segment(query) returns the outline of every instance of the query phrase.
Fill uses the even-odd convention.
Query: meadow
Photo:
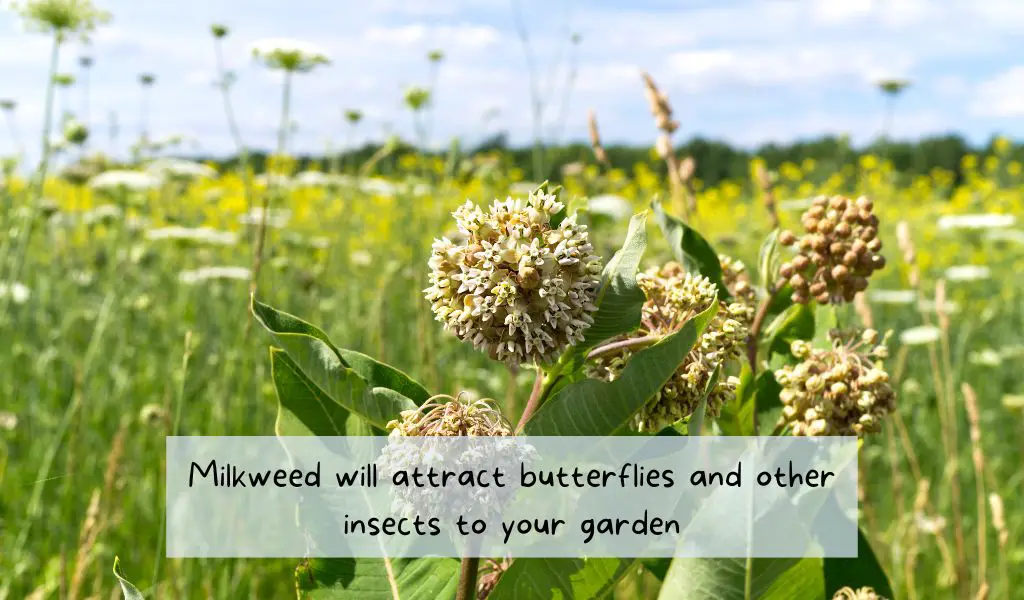
[[[197,163],[145,151],[132,163],[101,166],[73,159],[86,151],[72,144],[62,158],[65,167],[24,173],[10,169],[0,180],[0,539],[0,598],[118,598],[121,592],[110,570],[115,554],[131,580],[149,596],[174,598],[289,597],[295,594],[295,560],[169,560],[164,558],[163,469],[165,435],[271,435],[278,409],[267,350],[270,340],[248,313],[252,285],[261,300],[321,325],[333,340],[403,369],[429,389],[496,399],[511,417],[521,414],[534,380],[530,371],[500,368],[438,327],[424,298],[432,240],[452,230],[451,211],[465,202],[526,195],[538,184],[498,153],[467,155],[390,154],[386,150],[361,165],[328,160],[303,167],[283,153],[273,156],[264,173]],[[823,195],[869,196],[874,202],[888,261],[856,308],[846,307],[840,317],[894,331],[891,374],[898,407],[880,434],[866,438],[861,452],[862,524],[899,598],[1015,598],[1024,584],[1024,483],[1021,472],[1024,395],[1019,369],[1024,357],[1024,228],[1024,173],[1002,139],[991,157],[965,156],[961,180],[942,168],[914,177],[897,172],[885,156],[868,155],[834,173],[812,160],[779,164],[770,187],[762,182],[763,160],[751,161],[749,178],[709,185],[690,177],[688,220],[718,251],[756,269],[760,241],[774,229],[772,205],[782,228],[796,229],[811,197]],[[561,197],[589,223],[597,254],[608,256],[617,248],[632,214],[647,209],[653,197],[670,198],[675,184],[660,170],[641,163],[630,169],[608,168],[589,156],[561,173]],[[658,578],[639,566],[614,588],[617,599],[655,597]],[[653,241],[642,269],[669,259],[669,248]],[[85,175],[66,164],[88,165]]]

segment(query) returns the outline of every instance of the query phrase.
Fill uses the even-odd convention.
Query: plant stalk
[[[461,564],[460,577],[457,591],[456,600],[474,600],[476,593],[476,585],[479,568],[480,557],[463,557]]]

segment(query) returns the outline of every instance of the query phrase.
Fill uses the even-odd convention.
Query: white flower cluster
[[[89,182],[89,187],[95,190],[110,191],[126,191],[141,192],[160,187],[162,179],[150,173],[126,170],[110,170],[93,177]]]
[[[308,72],[320,65],[329,64],[330,60],[326,52],[317,46],[298,40],[283,38],[268,38],[256,41],[251,46],[251,51],[254,58],[265,64],[268,68],[296,72]]]
[[[179,226],[170,226],[148,230],[145,235],[146,239],[150,241],[156,241],[169,240],[199,244],[222,246],[232,246],[238,244],[238,236],[234,232],[219,230],[208,227],[191,228]]]
[[[515,365],[525,362],[549,362],[569,346],[582,341],[597,309],[594,303],[600,284],[601,261],[593,252],[586,226],[578,224],[573,214],[553,228],[551,218],[564,207],[553,195],[536,191],[524,202],[519,199],[494,202],[487,213],[469,201],[453,213],[459,230],[466,239],[462,244],[445,238],[435,240],[429,265],[431,286],[424,291],[437,320],[459,338],[488,354],[491,358]]]
[[[251,279],[251,270],[245,267],[233,266],[212,266],[189,271],[181,271],[178,278],[181,283],[188,285],[192,285],[207,281],[218,280],[235,280],[246,281]]]

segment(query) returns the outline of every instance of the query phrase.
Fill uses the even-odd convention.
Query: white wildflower
[[[4,282],[0,282],[0,299],[5,299],[9,298],[15,304],[23,304],[29,299],[31,292],[28,287],[18,282],[8,283]]]
[[[987,240],[999,242],[1005,242],[1020,245],[1024,245],[1024,230],[1016,229],[994,229],[986,232],[985,237]]]
[[[940,339],[941,331],[936,326],[924,325],[904,330],[899,335],[900,342],[904,345],[924,345],[936,342]]]
[[[1013,215],[999,214],[963,214],[961,215],[946,215],[941,217],[938,222],[938,228],[943,231],[962,229],[993,229],[1011,227],[1015,224],[1016,219]]]
[[[367,266],[371,264],[372,260],[372,256],[367,250],[355,250],[350,255],[350,261],[353,265],[360,266]]]
[[[230,266],[216,266],[212,267],[206,267],[195,270],[185,271],[179,273],[179,282],[190,285],[212,280],[239,280],[246,281],[251,278],[251,273],[250,269],[244,267]]]
[[[256,226],[261,224],[265,220],[268,227],[280,229],[286,227],[291,218],[291,211],[287,209],[272,209],[268,210],[265,218],[263,209],[259,207],[254,207],[246,214],[240,216],[238,221],[242,224]]]
[[[153,229],[146,232],[146,239],[152,241],[167,240],[186,241],[201,244],[228,246],[236,245],[239,241],[237,236],[234,232],[218,230],[208,227],[189,228],[180,226],[169,226],[161,228]]]
[[[146,172],[160,178],[169,178],[181,180],[202,179],[216,179],[218,175],[217,171],[206,164],[182,159],[168,158],[161,158],[150,163],[146,168]]]
[[[111,170],[100,174],[92,178],[89,182],[89,187],[95,190],[104,191],[127,191],[142,192],[159,187],[162,179],[150,173],[126,170]]]
[[[289,176],[281,174],[260,174],[255,177],[253,181],[257,187],[269,188],[270,187],[288,187],[292,185],[292,180]]]
[[[991,272],[990,268],[986,266],[968,265],[960,265],[951,267],[946,270],[944,275],[947,280],[952,281],[975,281],[984,280],[990,278]]]
[[[392,182],[379,178],[367,178],[359,181],[359,187],[362,192],[378,196],[387,197],[396,195],[397,191],[397,187]]]
[[[629,219],[633,212],[632,207],[628,201],[621,196],[613,194],[604,194],[590,198],[588,202],[588,208],[591,213],[605,216],[616,221],[624,221]]]
[[[1002,364],[1003,359],[1002,355],[997,351],[991,348],[987,348],[979,351],[970,352],[968,356],[968,362],[973,365],[980,366],[997,367]]]
[[[5,411],[0,411],[0,430],[12,431],[17,427],[18,421],[17,415],[13,413]]]
[[[877,304],[898,305],[906,305],[913,304],[918,298],[917,292],[910,290],[899,290],[875,289],[867,291],[868,300],[873,303]]]
[[[285,38],[266,38],[255,42],[250,46],[253,57],[272,69],[277,69],[295,72],[309,72],[317,66],[330,63],[330,59],[324,50],[312,44],[297,40]]]
[[[294,184],[300,187],[319,188],[326,187],[332,184],[332,179],[328,174],[318,171],[302,171],[294,176]]]

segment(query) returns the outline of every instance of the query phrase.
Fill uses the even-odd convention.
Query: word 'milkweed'
[[[549,362],[570,346],[583,340],[585,331],[593,324],[594,303],[600,284],[601,261],[593,252],[586,225],[577,224],[575,215],[568,216],[556,226],[551,225],[551,218],[564,207],[553,195],[535,191],[526,201],[509,199],[494,202],[487,213],[469,201],[453,213],[459,230],[466,239],[459,244],[445,237],[434,241],[431,261],[430,287],[423,291],[438,321],[462,340],[487,353],[492,358],[514,366],[524,362]]]
[[[795,303],[807,304],[812,298],[820,304],[836,304],[853,301],[855,294],[864,291],[873,272],[885,267],[885,258],[879,253],[883,245],[878,236],[878,217],[873,214],[873,203],[863,195],[855,201],[842,196],[818,196],[801,218],[806,234],[799,238],[790,231],[782,231],[778,241],[785,246],[797,245],[798,254],[780,267],[781,284],[788,281],[793,290],[792,299]]]
[[[699,404],[715,369],[741,356],[753,314],[753,307],[741,301],[722,305],[698,341],[671,378],[635,416],[635,425],[640,432],[656,430],[691,415]],[[671,262],[638,274],[637,281],[647,299],[642,310],[642,327],[634,334],[623,339],[668,335],[717,301],[717,287],[705,277],[686,272],[679,263]],[[621,374],[633,353],[627,344],[613,352],[598,354],[588,368],[588,376],[612,381]],[[708,395],[705,414],[716,418],[722,405],[735,395],[738,379],[734,377],[722,377]],[[735,261],[731,261],[733,273],[743,272]]]
[[[803,361],[794,366],[788,365],[776,371],[775,376],[782,388],[780,395],[783,408],[779,423],[790,427],[793,434],[798,436],[851,435],[861,436],[879,431],[884,417],[895,408],[895,393],[889,384],[889,377],[880,360],[888,356],[885,338],[879,342],[877,331],[869,329],[857,336],[845,337],[833,331],[830,335],[832,349],[813,349],[808,341],[796,340],[791,345],[792,354]]]

